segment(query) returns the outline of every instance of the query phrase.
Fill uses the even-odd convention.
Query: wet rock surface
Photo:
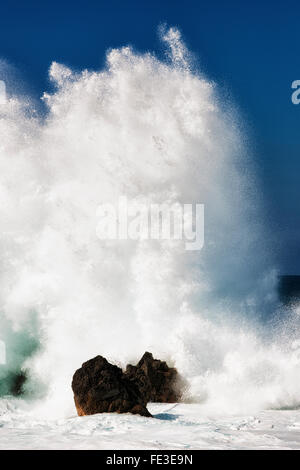
[[[89,415],[98,413],[109,412],[125,413],[128,412],[145,416],[151,416],[146,407],[146,403],[143,399],[137,387],[124,376],[122,370],[118,367],[109,363],[103,356],[98,356],[82,364],[81,368],[76,371],[73,377],[72,386],[76,408],[79,416]]]
[[[170,368],[165,361],[154,359],[151,353],[146,352],[136,366],[128,364],[124,375],[128,377],[131,382],[135,384],[146,401],[147,402],[161,402],[172,403],[180,401],[182,394],[183,381],[175,368]]]
[[[179,401],[181,397],[181,390],[183,383],[178,374],[176,368],[169,368],[166,362],[154,359],[151,353],[146,352],[136,366],[128,364],[124,373],[121,368],[111,364],[102,356],[98,356],[82,364],[82,367],[75,372],[72,382],[72,387],[74,394],[74,399],[78,415],[81,416],[107,412],[128,413],[139,414],[143,416],[152,417],[146,407],[149,401],[170,403]]]

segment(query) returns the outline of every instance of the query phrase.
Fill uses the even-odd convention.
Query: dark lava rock
[[[152,417],[146,407],[147,401],[142,395],[137,385],[125,375],[119,367],[111,364],[102,356],[98,356],[82,364],[82,367],[75,372],[72,382],[72,386],[76,408],[79,416],[89,415],[98,413],[109,412],[125,413],[128,412],[145,416]]]
[[[151,353],[146,352],[136,366],[128,364],[124,375],[137,387],[145,402],[161,402],[172,403],[180,401],[185,384],[175,368],[169,368],[166,362],[154,359]]]
[[[10,392],[11,390],[12,395],[17,396],[19,396],[23,394],[23,387],[27,379],[26,373],[22,371],[16,373],[12,379],[11,388]]]

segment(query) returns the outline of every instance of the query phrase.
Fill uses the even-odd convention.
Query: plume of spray
[[[33,412],[57,416],[75,413],[70,385],[73,373],[84,361],[100,353],[119,365],[138,360],[146,349],[174,364],[191,383],[187,398],[200,401],[212,412],[237,412],[268,407],[295,406],[299,402],[300,367],[297,334],[291,335],[289,325],[267,337],[261,331],[264,318],[277,311],[276,278],[268,243],[259,194],[243,128],[232,105],[221,100],[215,86],[195,68],[177,29],[161,30],[161,36],[167,50],[166,59],[160,60],[152,54],[139,54],[129,47],[108,51],[105,70],[76,72],[61,64],[53,63],[49,71],[56,91],[43,97],[48,109],[46,119],[37,116],[30,101],[12,95],[0,109],[0,212],[1,222],[0,245],[0,284],[1,334],[7,345],[7,364],[1,370],[3,384],[17,370],[26,370],[29,378],[26,387],[27,396],[38,398]],[[205,203],[205,247],[200,251],[186,252],[183,242],[140,240],[99,240],[96,234],[97,210],[100,203],[116,202],[123,195],[132,203]]]

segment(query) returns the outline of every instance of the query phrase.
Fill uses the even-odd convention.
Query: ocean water
[[[161,429],[163,445],[177,448],[179,437],[167,443],[165,437],[193,422],[201,436],[196,442],[186,426],[185,446],[217,446],[218,430],[211,438],[201,437],[205,418],[215,428],[222,420],[224,435],[237,430],[234,426],[252,430],[262,415],[294,431],[299,426],[300,364],[299,306],[285,308],[277,297],[277,267],[264,211],[263,192],[257,177],[246,126],[236,107],[201,71],[196,59],[186,48],[177,29],[171,28],[159,32],[166,52],[161,59],[153,53],[141,54],[130,47],[108,50],[105,68],[99,71],[74,71],[62,64],[52,63],[48,74],[53,83],[53,91],[42,96],[48,112],[41,115],[29,97],[12,92],[0,108],[0,338],[6,345],[6,364],[0,365],[0,432],[4,447],[62,447],[70,445],[67,435],[87,435],[84,446],[98,447],[99,441],[88,436],[107,436],[111,446],[156,446],[154,438],[147,443],[126,439],[124,432],[136,423],[151,434]],[[189,383],[184,405],[178,405],[178,417],[166,411],[168,405],[157,405],[157,415],[166,415],[166,419],[147,420],[131,416],[111,416],[76,418],[71,387],[72,375],[82,362],[98,354],[121,366],[138,360],[146,350],[176,366]],[[132,203],[201,203],[205,205],[205,245],[201,251],[186,251],[182,240],[101,240],[96,236],[98,204],[117,201],[124,196]],[[11,391],[21,371],[27,376],[20,398],[11,398]],[[112,434],[117,425],[123,430],[115,442]],[[47,442],[38,438],[40,434],[58,436]],[[79,437],[71,445],[83,447]],[[264,445],[272,445],[273,433]]]

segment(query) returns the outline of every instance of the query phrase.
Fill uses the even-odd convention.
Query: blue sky
[[[295,1],[226,1],[191,0],[143,1],[129,0],[91,1],[29,1],[0,2],[0,57],[5,58],[18,69],[34,95],[39,96],[50,87],[47,77],[47,73],[50,63],[55,60],[77,68],[90,68],[97,69],[103,65],[107,48],[130,44],[140,51],[150,50],[160,54],[161,46],[157,33],[158,26],[162,23],[179,27],[188,46],[198,57],[200,66],[207,76],[220,84],[223,91],[228,90],[250,130],[254,157],[257,161],[269,219],[275,238],[282,244],[280,263],[282,273],[300,273],[300,211],[299,207],[300,195],[300,105],[296,106],[291,103],[291,82],[300,78],[300,4]]]

